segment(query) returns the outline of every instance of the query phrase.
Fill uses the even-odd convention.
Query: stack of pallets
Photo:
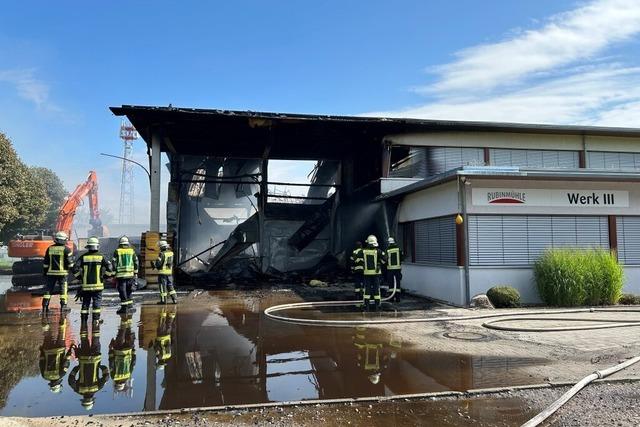
[[[140,252],[140,263],[139,276],[147,281],[147,286],[156,287],[158,284],[158,270],[151,267],[151,262],[155,262],[159,255],[160,250],[158,244],[159,240],[166,240],[172,249],[173,247],[173,233],[161,233],[148,231],[143,233],[141,237]]]

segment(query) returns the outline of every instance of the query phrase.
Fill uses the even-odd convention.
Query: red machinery
[[[90,223],[92,227],[89,231],[89,236],[104,237],[107,232],[100,219],[98,201],[98,183],[95,171],[90,171],[86,181],[77,186],[75,190],[64,200],[60,208],[54,232],[63,231],[70,237],[77,208],[81,205],[84,197],[89,197]],[[22,260],[13,264],[14,284],[19,285],[27,284],[20,278],[15,276],[41,274],[42,270],[42,263],[46,250],[52,243],[52,237],[42,233],[34,234],[20,235],[9,242],[8,253],[10,257],[22,258]],[[73,241],[69,240],[68,245],[70,249],[74,249]]]

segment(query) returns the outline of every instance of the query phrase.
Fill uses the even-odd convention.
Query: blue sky
[[[100,174],[103,204],[117,214],[120,162],[99,156],[100,152],[120,154],[119,121],[106,107],[124,104],[163,105],[335,114],[365,114],[454,119],[640,126],[640,0],[565,1],[561,0],[501,1],[450,1],[211,2],[207,1],[8,2],[0,16],[0,130],[9,135],[26,163],[54,168],[71,190],[93,168]],[[136,174],[136,192],[140,200],[139,221],[147,219],[148,193],[144,173]],[[146,161],[143,145],[136,145],[136,159]]]

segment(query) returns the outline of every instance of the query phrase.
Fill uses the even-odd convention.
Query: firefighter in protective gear
[[[355,299],[362,301],[363,297],[363,276],[364,262],[362,252],[363,250],[361,241],[357,241],[355,245],[355,249],[353,250],[350,258],[351,270],[353,277],[355,288]]]
[[[81,281],[81,295],[82,301],[81,318],[87,318],[91,309],[93,320],[99,320],[100,316],[101,308],[102,293],[104,289],[104,279],[112,275],[112,268],[110,263],[104,255],[99,252],[99,240],[95,237],[90,237],[85,248],[89,250],[79,258],[75,268],[75,277]]]
[[[70,387],[77,393],[82,396],[81,404],[87,411],[92,409],[95,402],[95,394],[103,388],[109,377],[109,371],[107,367],[101,364],[100,324],[93,321],[90,340],[87,320],[81,321],[80,340],[80,347],[73,346],[75,356],[78,361],[78,365],[73,368],[69,375],[68,382]]]
[[[132,388],[131,381],[132,373],[136,362],[135,345],[135,334],[132,330],[132,319],[130,315],[121,315],[120,325],[116,337],[109,343],[109,364],[110,374],[114,383],[114,391],[119,392],[125,391]]]
[[[70,366],[71,354],[71,346],[68,350],[65,341],[66,334],[67,320],[66,316],[60,316],[56,333],[49,328],[48,319],[47,320],[43,343],[40,348],[39,363],[40,372],[42,376],[48,383],[50,391],[54,393],[59,393],[62,389],[62,382]]]
[[[158,270],[158,276],[160,292],[160,300],[159,304],[167,304],[167,297],[170,297],[173,303],[176,304],[176,293],[172,281],[172,276],[174,261],[174,254],[166,241],[162,240],[159,242],[160,254],[154,264],[152,261],[152,267]]]
[[[403,256],[402,252],[396,243],[394,237],[389,237],[387,249],[385,253],[386,265],[386,275],[385,279],[388,289],[393,289],[394,281],[396,290],[394,297],[394,302],[399,302],[402,294],[401,281],[402,277],[401,268],[401,264]]]
[[[380,306],[381,302],[380,286],[381,268],[385,261],[383,252],[379,249],[377,239],[374,235],[369,235],[366,241],[366,245],[362,252],[363,254],[363,276],[365,288],[363,298],[364,310],[378,310]]]
[[[119,246],[114,252],[112,260],[113,269],[116,279],[116,285],[121,301],[121,308],[116,312],[119,314],[125,314],[133,310],[132,290],[137,279],[139,265],[137,256],[134,250],[130,245],[129,240],[125,235],[119,239]]]
[[[168,310],[163,307],[160,313],[158,327],[156,337],[151,345],[155,351],[156,357],[156,365],[158,369],[164,369],[167,363],[170,359],[172,355],[172,340],[171,336],[176,315],[175,310],[166,311]]]
[[[60,286],[60,310],[63,311],[66,309],[68,295],[67,288],[67,277],[74,264],[72,252],[66,245],[68,238],[66,232],[59,231],[55,235],[53,244],[47,248],[43,262],[44,272],[46,283],[45,293],[43,296],[42,305],[43,313],[49,312],[49,305],[52,294],[56,286]]]

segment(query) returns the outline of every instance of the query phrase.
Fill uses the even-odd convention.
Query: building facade
[[[383,199],[399,201],[395,230],[404,247],[405,257],[403,286],[413,293],[460,305],[466,305],[471,297],[497,285],[510,285],[519,290],[525,303],[540,303],[533,278],[533,264],[546,248],[607,248],[615,253],[625,269],[625,292],[640,293],[640,192],[637,185],[640,178],[640,140],[635,137],[565,134],[559,127],[555,133],[545,134],[473,132],[397,135],[388,137],[393,158],[388,178],[383,178]],[[456,226],[455,218],[459,213],[465,220]]]

